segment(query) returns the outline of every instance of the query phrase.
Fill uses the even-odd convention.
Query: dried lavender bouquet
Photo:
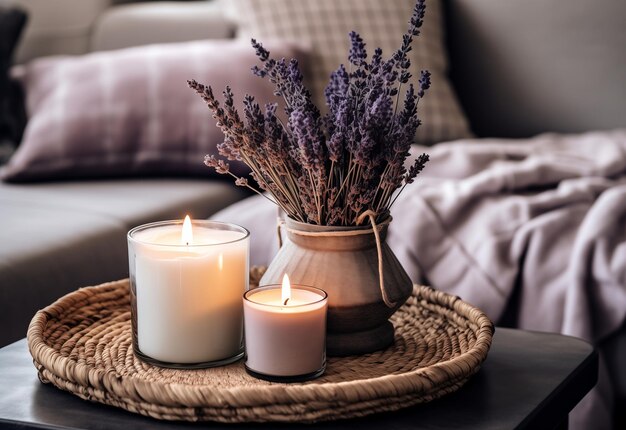
[[[218,147],[219,154],[229,160],[241,160],[250,167],[252,177],[261,189],[267,191],[271,196],[264,195],[278,205],[294,220],[318,225],[355,226],[360,213],[373,209],[379,222],[389,216],[389,210],[399,194],[420,172],[430,157],[423,153],[407,170],[405,163],[420,121],[417,113],[418,103],[430,86],[430,72],[421,70],[417,90],[411,81],[409,54],[414,37],[419,35],[425,12],[425,0],[417,0],[400,48],[387,60],[383,59],[381,48],[376,49],[368,63],[365,44],[358,33],[350,32],[349,69],[342,65],[332,74],[325,91],[328,113],[323,115],[313,102],[311,94],[304,84],[297,60],[273,59],[264,47],[252,38],[252,44],[263,67],[253,66],[252,73],[275,84],[275,94],[284,98],[286,121],[282,122],[277,113],[277,104],[265,104],[264,109],[248,94],[243,99],[243,119],[234,105],[234,94],[228,86],[223,93],[224,101],[220,104],[211,87],[200,84],[193,80],[187,83],[205,100],[225,137]],[[230,172],[228,162],[208,154],[204,162],[219,173],[233,175],[236,185],[248,187],[259,193],[244,177],[239,177]],[[402,103],[399,98],[404,85],[405,95]]]

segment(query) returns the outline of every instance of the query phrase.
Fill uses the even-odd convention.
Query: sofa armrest
[[[100,16],[94,27],[90,44],[90,51],[108,50],[148,44],[178,42],[201,39],[220,39],[233,37],[236,25],[223,15],[219,2],[209,1],[200,2],[166,2],[133,4],[116,6],[109,9]]]
[[[24,63],[36,57],[52,55],[75,55],[85,53],[88,49],[89,36],[93,25],[99,15],[110,7],[111,0],[54,0],[15,0],[8,3],[14,3],[25,9],[29,15],[28,23],[17,50],[15,58],[16,64]]]

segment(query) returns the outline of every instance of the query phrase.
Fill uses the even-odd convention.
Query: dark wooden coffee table
[[[488,430],[493,429],[544,429],[567,428],[567,414],[597,382],[598,358],[596,351],[587,343],[579,339],[557,335],[498,328],[487,360],[480,371],[459,391],[436,401],[392,413],[374,415],[360,419],[307,425],[307,429],[324,428],[328,429],[355,428],[365,429],[384,428],[391,430],[410,429],[441,429],[456,428]],[[116,408],[88,402],[39,381],[24,339],[0,349],[0,428],[32,429],[177,429],[201,426],[198,424],[163,422],[130,413]],[[202,428],[225,429],[260,427],[289,429],[297,425],[230,425],[216,424],[202,424]]]

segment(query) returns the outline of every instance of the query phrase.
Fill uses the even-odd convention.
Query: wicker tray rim
[[[470,350],[447,360],[400,374],[386,375],[348,381],[299,384],[277,384],[214,389],[212,385],[190,385],[182,383],[159,381],[147,381],[132,375],[124,376],[139,391],[164,390],[172,393],[180,389],[190,390],[199,394],[198,398],[201,402],[188,404],[183,407],[194,408],[231,407],[231,400],[236,399],[237,407],[261,407],[269,405],[289,404],[317,400],[321,392],[338,402],[350,402],[354,400],[349,395],[353,387],[376,389],[359,390],[359,401],[374,401],[388,397],[401,398],[415,393],[415,380],[419,379],[427,388],[420,391],[421,396],[442,389],[440,381],[445,381],[447,386],[454,386],[478,371],[489,350],[494,329],[493,324],[483,312],[467,304],[460,299],[428,287],[415,285],[413,298],[419,302],[424,301],[448,309],[469,320],[477,326],[475,343]],[[72,360],[46,344],[43,334],[48,321],[58,315],[56,308],[62,306],[65,296],[35,314],[28,329],[28,345],[35,362],[56,377],[81,387],[89,386],[91,390],[111,391],[122,398],[127,393],[121,388],[118,375]],[[125,279],[94,286],[82,288],[71,294],[88,296],[90,291],[117,287],[129,281]],[[453,378],[443,377],[452,366],[458,369]],[[77,378],[78,374],[84,374],[87,378]],[[157,402],[143,402],[148,406]],[[246,398],[255,400],[247,403]]]

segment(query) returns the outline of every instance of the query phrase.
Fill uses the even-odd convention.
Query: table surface
[[[364,418],[315,424],[306,428],[338,429],[358,426],[364,429],[382,428],[396,430],[413,428],[434,429],[462,428],[467,429],[551,429],[564,424],[568,413],[596,383],[598,370],[597,352],[587,343],[578,339],[559,335],[498,328],[488,357],[479,372],[458,391],[435,401],[395,412],[372,415]],[[198,424],[159,421],[112,407],[88,402],[56,388],[39,382],[25,339],[0,349],[0,428],[69,428],[108,429],[113,428],[162,429],[199,428]],[[253,428],[295,428],[296,424],[232,425],[203,422],[202,427],[216,429]]]

